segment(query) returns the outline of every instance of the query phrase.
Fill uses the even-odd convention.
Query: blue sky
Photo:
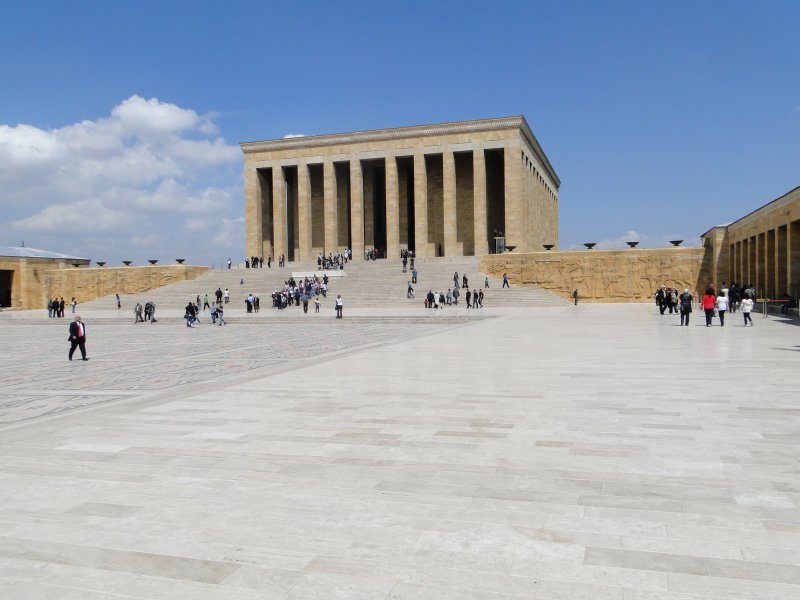
[[[210,264],[244,254],[241,141],[524,114],[560,177],[560,237],[564,250],[591,241],[618,248],[631,238],[653,248],[675,238],[694,243],[710,226],[731,222],[800,184],[800,1],[768,1],[755,4],[736,0],[727,2],[290,2],[3,2],[0,15],[0,245],[27,245],[106,261],[188,258],[191,263]]]

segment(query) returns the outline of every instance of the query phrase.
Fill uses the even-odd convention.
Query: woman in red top
[[[705,313],[706,322],[706,326],[710,328],[714,314],[714,310],[716,306],[716,298],[712,288],[708,288],[702,297],[701,302],[701,306]]]

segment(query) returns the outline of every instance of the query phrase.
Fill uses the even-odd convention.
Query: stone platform
[[[186,328],[177,318],[141,326],[99,311],[86,314],[90,362],[67,362],[67,322],[41,318],[41,312],[0,320],[6,349],[0,377],[0,598],[19,599],[310,599],[663,600],[738,599],[796,600],[800,595],[800,421],[797,326],[756,314],[754,328],[742,328],[739,315],[730,315],[725,327],[705,328],[697,312],[689,328],[649,304],[506,308],[453,318],[431,311],[350,309],[340,322],[329,312],[304,319],[234,321],[230,326]]]

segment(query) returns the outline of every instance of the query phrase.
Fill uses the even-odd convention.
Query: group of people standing
[[[333,269],[343,269],[345,263],[352,259],[352,254],[350,248],[345,248],[342,253],[337,252],[335,253],[329,253],[326,257],[323,253],[318,254],[317,261],[318,269],[324,269],[328,270]]]
[[[726,314],[739,310],[743,313],[744,326],[753,326],[751,315],[754,306],[755,288],[749,284],[743,288],[733,282],[729,287],[724,283],[718,294],[710,284],[699,301],[699,306],[704,312],[706,327],[711,327],[714,318],[718,317],[720,321],[720,326],[724,326]],[[689,326],[690,316],[693,310],[694,298],[686,287],[681,294],[677,295],[677,290],[662,286],[655,294],[656,303],[662,316],[668,308],[670,314],[679,312],[682,326]]]
[[[264,259],[260,256],[245,257],[245,268],[263,268],[264,264]],[[282,254],[278,259],[278,266],[281,268],[285,267],[285,255]],[[267,267],[270,268],[273,261],[271,255],[267,259]],[[227,268],[231,270],[232,264],[232,259],[229,257],[227,261]]]
[[[134,318],[134,323],[150,321],[151,324],[157,322],[155,318],[155,303],[151,301],[147,301],[144,305],[138,302],[135,305],[133,310]]]
[[[65,309],[66,305],[64,297],[49,299],[47,305],[49,318],[63,318],[65,315]],[[75,313],[77,302],[74,296],[70,303],[73,315]]]
[[[293,277],[286,281],[282,290],[275,290],[272,294],[273,306],[279,309],[283,309],[293,305],[299,306],[302,305],[306,314],[308,311],[308,305],[312,296],[314,297],[315,307],[315,312],[319,312],[320,302],[321,304],[320,296],[326,299],[328,288],[328,276],[325,274],[321,277],[314,275],[313,279],[306,277],[298,283]]]

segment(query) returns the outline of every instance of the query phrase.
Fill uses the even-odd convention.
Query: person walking
[[[716,300],[716,308],[720,321],[720,326],[724,326],[724,322],[725,314],[729,306],[729,302],[727,294],[721,290]]]
[[[86,339],[86,326],[81,320],[81,316],[76,313],[74,320],[69,327],[69,336],[68,340],[71,344],[68,356],[68,358],[71,362],[76,348],[80,349],[83,362],[90,360],[86,355],[86,349],[85,345]]]
[[[572,295],[572,296],[574,300],[574,306],[577,306],[579,297],[578,289],[577,288],[573,290]]]
[[[681,326],[689,326],[690,315],[692,311],[692,306],[693,298],[686,287],[680,297],[680,310]]]
[[[749,295],[745,295],[740,302],[740,309],[743,315],[744,321],[744,326],[746,327],[749,321],[751,327],[753,326],[753,322],[751,317],[751,313],[754,305],[754,301]]]
[[[315,313],[319,313],[320,311],[320,305],[321,303],[319,295],[316,295],[315,298],[314,302],[315,304]]]
[[[231,257],[229,257],[227,261],[227,267],[229,271],[231,269],[232,261]]]
[[[216,317],[217,325],[222,326],[227,324],[224,318],[224,309],[222,304],[218,304],[216,308]]]
[[[73,315],[75,314],[77,305],[77,302],[75,297],[72,297],[71,303],[71,311]]]
[[[484,284],[484,288],[487,289],[490,287],[489,283],[489,279],[487,275],[485,278]]]
[[[118,310],[119,309],[121,309],[121,300],[119,294],[115,294],[115,296]]]
[[[467,305],[466,308],[471,308],[471,302],[472,294],[468,287],[466,290],[466,301]]]
[[[184,317],[186,321],[186,327],[193,327],[193,325],[196,320],[196,311],[193,303],[190,300],[185,308],[185,313]]]
[[[708,288],[702,297],[701,302],[701,308],[705,311],[706,326],[711,327],[713,317],[716,304],[716,298],[711,288]]]
[[[407,299],[412,299],[416,296],[414,296],[414,291],[411,282],[409,281],[407,285]]]
[[[507,273],[503,273],[503,281],[502,288],[510,288],[509,282],[509,278]],[[487,281],[488,283],[488,278]]]
[[[338,295],[337,295],[335,307],[336,311],[336,318],[340,319],[343,318],[343,300],[340,294]]]

